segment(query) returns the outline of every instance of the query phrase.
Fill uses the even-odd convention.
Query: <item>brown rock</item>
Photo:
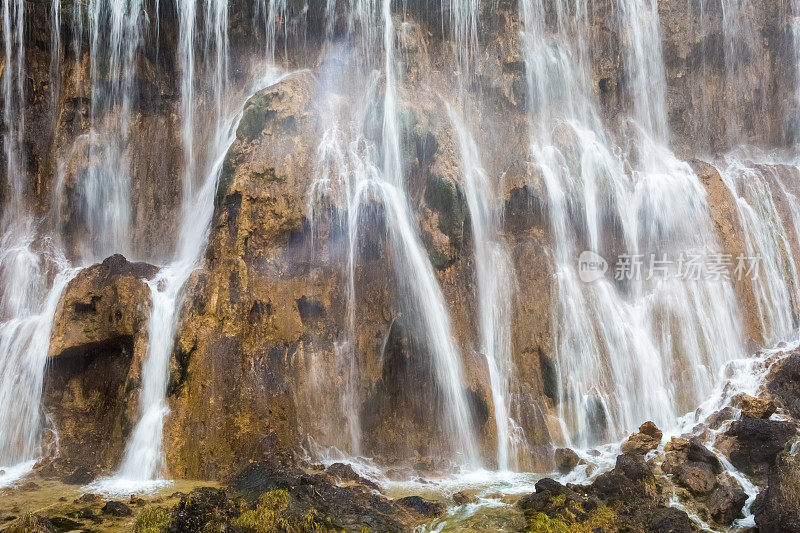
[[[790,422],[765,419],[744,418],[732,423],[728,431],[718,439],[717,447],[724,451],[733,465],[743,472],[749,475],[763,475],[769,472],[774,464],[776,458],[796,432],[795,426]]]
[[[776,410],[776,406],[770,399],[758,398],[745,394],[743,394],[734,400],[738,400],[738,405],[742,412],[742,416],[747,418],[762,419],[768,419]]]
[[[641,455],[658,447],[662,438],[662,432],[657,428],[653,422],[648,421],[641,425],[638,432],[632,434],[621,446],[621,450],[624,454],[637,455]]]
[[[463,491],[455,492],[452,497],[455,504],[458,505],[465,505],[471,502],[473,498]]]
[[[125,432],[138,418],[138,386],[140,369],[147,347],[147,328],[150,311],[150,289],[145,281],[156,274],[157,268],[149,264],[128,262],[122,255],[115,255],[98,264],[84,269],[66,286],[55,315],[49,351],[50,359],[46,369],[42,402],[58,431],[60,455],[48,468],[71,476],[64,479],[70,483],[83,484],[92,477],[108,471],[118,463],[125,446]]]
[[[430,518],[441,515],[445,510],[444,505],[439,502],[426,499],[419,496],[407,496],[399,499],[395,501],[396,504],[402,507],[412,511],[418,515]]]
[[[94,503],[101,501],[101,497],[99,495],[92,493],[85,493],[75,500],[74,501],[75,504],[79,504]]]
[[[742,509],[748,497],[739,483],[729,473],[722,473],[718,478],[717,484],[707,499],[706,503],[706,507],[713,520],[720,524],[729,525],[737,518],[741,515]]]
[[[134,513],[127,505],[121,502],[117,501],[109,501],[102,507],[102,511],[107,514],[118,517],[123,517],[130,516]]]
[[[706,463],[694,462],[690,462],[679,465],[675,471],[675,478],[679,484],[686,488],[695,495],[703,495],[709,493],[714,487],[716,482],[716,478],[710,466]]]
[[[560,474],[564,474],[568,473],[574,469],[580,462],[580,457],[572,450],[568,448],[557,448],[554,453],[554,459],[556,463],[556,467]]]
[[[769,475],[766,489],[760,491],[752,507],[755,518],[755,522],[761,532],[779,532],[796,533],[800,532],[800,458],[784,453],[779,456],[774,472]]]

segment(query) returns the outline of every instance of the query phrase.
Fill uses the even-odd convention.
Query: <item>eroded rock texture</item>
[[[83,473],[77,483],[84,483],[116,466],[121,457],[127,437],[138,418],[138,393],[141,382],[141,366],[147,352],[147,329],[150,313],[150,289],[146,282],[155,276],[158,267],[143,263],[131,263],[118,254],[101,263],[84,269],[67,285],[56,313],[51,337],[49,362],[46,371],[43,403],[51,423],[58,431],[58,455],[52,467],[65,474]]]

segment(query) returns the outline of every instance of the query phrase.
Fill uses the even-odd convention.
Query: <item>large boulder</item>
[[[766,419],[744,418],[733,422],[725,433],[719,440],[717,446],[724,451],[733,465],[743,472],[750,475],[764,475],[770,472],[778,455],[796,433],[796,429],[793,423],[786,421],[777,421]]]
[[[800,459],[790,454],[784,453],[779,456],[773,473],[769,474],[766,490],[761,490],[754,503],[752,508],[759,531],[765,533],[800,533]]]
[[[151,305],[150,292],[147,281],[155,276],[158,268],[144,263],[131,263],[120,255],[115,255],[96,265],[83,269],[66,287],[55,314],[43,391],[43,406],[58,433],[59,441],[59,457],[51,467],[55,467],[56,473],[67,474],[66,482],[85,482],[114,466],[120,459],[128,433],[137,419],[141,364],[147,349],[147,329]]]

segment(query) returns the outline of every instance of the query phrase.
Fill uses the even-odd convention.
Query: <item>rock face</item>
[[[794,353],[783,360],[777,363],[766,379],[767,389],[780,405],[790,413],[795,418],[800,419],[800,353]]]
[[[42,403],[52,423],[58,429],[60,456],[53,465],[60,472],[73,475],[79,474],[84,483],[95,475],[106,472],[120,460],[129,431],[137,419],[139,376],[142,360],[147,350],[147,327],[150,309],[150,290],[145,281],[155,276],[157,268],[143,263],[131,263],[116,254],[102,263],[84,269],[67,285],[55,315],[50,346],[50,361],[47,367]]]
[[[763,475],[769,472],[779,452],[783,450],[789,441],[796,433],[795,425],[791,422],[744,418],[738,421],[733,422],[718,445],[721,449],[725,450],[732,464],[745,473],[752,475]]]
[[[769,475],[766,489],[760,492],[753,505],[753,512],[755,516],[755,521],[760,531],[768,533],[775,532],[800,532],[800,467],[800,462],[797,457],[784,453],[779,456],[773,473]]]
[[[177,477],[217,478],[226,476],[239,461],[272,455],[275,447],[292,447],[311,429],[300,410],[310,398],[302,397],[304,388],[333,356],[330,338],[336,327],[333,317],[345,314],[332,291],[335,278],[329,269],[311,270],[312,251],[308,226],[306,194],[313,182],[311,143],[317,137],[310,109],[314,85],[312,76],[300,74],[262,92],[248,104],[233,147],[225,161],[205,267],[189,280],[175,355],[177,371],[173,373],[172,412],[166,426],[166,446],[169,464]],[[315,399],[314,412],[321,413],[338,400],[331,390]]]

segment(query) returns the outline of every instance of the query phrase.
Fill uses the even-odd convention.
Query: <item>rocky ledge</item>
[[[726,406],[700,421],[686,434],[665,439],[654,423],[648,421],[620,445],[621,452],[611,470],[596,476],[590,484],[564,484],[547,477],[537,482],[534,493],[524,497],[516,504],[524,514],[531,531],[565,532],[620,531],[686,532],[707,530],[724,531],[731,528],[769,533],[800,532],[800,458],[796,454],[798,399],[796,388],[800,374],[800,351],[764,361],[767,375],[758,397],[742,394],[732,394]],[[556,466],[562,475],[580,467],[591,476],[591,465],[572,450],[558,449],[555,454]],[[753,521],[743,520],[750,513]]]
[[[65,497],[35,513],[22,511],[18,505],[8,514],[0,516],[5,524],[0,530],[11,533],[47,533],[59,531],[130,530],[140,533],[193,533],[222,531],[248,533],[283,531],[331,532],[336,531],[410,531],[417,525],[444,513],[444,505],[418,496],[409,496],[393,500],[383,495],[376,484],[358,475],[348,464],[334,463],[326,468],[318,464],[305,464],[301,467],[282,464],[278,461],[251,463],[230,480],[226,488],[201,486],[184,493],[177,491],[170,495],[146,499],[135,495],[125,499],[108,499],[92,493],[83,494],[71,501]],[[21,492],[38,490],[36,484],[18,488]]]

